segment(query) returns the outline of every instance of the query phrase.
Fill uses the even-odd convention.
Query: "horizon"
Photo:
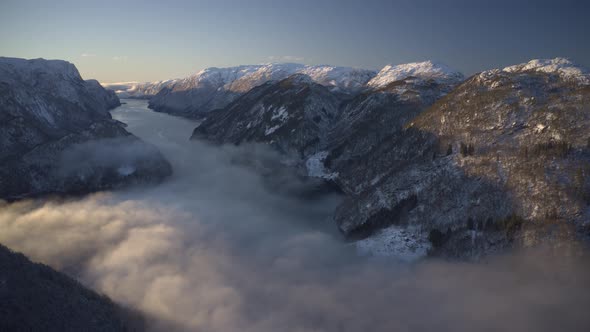
[[[307,65],[329,65],[379,70],[385,66],[430,60],[443,63],[467,76],[486,70],[527,62],[532,59],[563,57],[585,67],[590,66],[590,50],[583,32],[590,30],[590,22],[583,17],[589,6],[575,0],[557,4],[546,1],[497,1],[492,4],[456,0],[442,4],[432,0],[413,2],[376,0],[364,5],[351,1],[301,1],[296,4],[263,0],[256,0],[246,4],[235,1],[191,1],[180,0],[165,4],[154,1],[104,1],[99,4],[69,0],[54,4],[36,0],[6,0],[0,6],[0,55],[7,57],[61,59],[74,63],[84,78],[92,78],[104,83],[123,82],[151,82],[185,77],[206,68],[269,63],[299,63]]]

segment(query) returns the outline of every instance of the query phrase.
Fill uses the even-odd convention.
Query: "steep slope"
[[[590,121],[590,89],[585,80],[585,70],[561,59],[533,61],[501,70],[494,70],[475,75],[407,124],[402,135],[391,141],[385,141],[361,160],[351,171],[359,176],[346,177],[355,180],[350,185],[356,190],[338,210],[334,219],[345,234],[366,236],[383,227],[390,226],[389,230],[377,233],[403,231],[411,235],[408,243],[427,243],[432,253],[454,256],[473,257],[512,245],[527,246],[550,239],[570,241],[579,234],[588,234],[590,183],[588,178],[590,155],[588,136]],[[560,63],[559,70],[545,69],[548,63]],[[563,71],[578,75],[564,75]]]
[[[82,192],[114,187],[134,182],[160,180],[171,172],[170,166],[155,148],[142,142],[127,132],[122,124],[112,119],[108,110],[120,104],[115,94],[105,90],[95,80],[83,81],[73,64],[58,60],[0,58],[0,161],[3,166],[0,170],[0,198],[15,198],[54,192]]]
[[[365,83],[376,74],[372,71],[345,67],[323,66],[308,66],[287,63],[285,64],[273,64],[242,66],[226,68],[208,68],[194,75],[178,81],[171,86],[163,89],[150,100],[150,106],[153,110],[191,117],[202,117],[209,111],[222,108],[226,106],[238,97],[255,87],[269,81],[279,81],[299,72],[311,78],[314,82],[343,93],[356,92],[364,87]]]
[[[5,331],[141,331],[145,329],[143,318],[138,314],[118,306],[105,296],[100,295],[84,287],[76,281],[44,265],[31,262],[24,255],[12,252],[0,244],[0,312],[0,330]]]
[[[277,83],[270,82],[257,87],[237,99],[224,109],[210,113],[208,117],[195,130],[192,139],[202,138],[219,143],[226,143],[239,144],[243,142],[260,142],[269,143],[282,152],[300,158],[316,152],[317,147],[324,141],[327,129],[337,115],[340,99],[325,87],[314,82],[309,76],[302,74],[296,74]]]
[[[461,75],[449,70],[449,76],[442,76],[435,71],[438,78],[434,79],[423,70],[422,75],[427,78],[420,78],[413,76],[405,76],[382,87],[367,91],[359,95],[346,104],[343,108],[330,131],[325,153],[325,167],[332,169],[331,174],[342,174],[338,181],[343,190],[352,192],[360,190],[355,186],[356,176],[348,171],[357,160],[362,160],[384,141],[394,141],[400,135],[405,124],[439,99],[451,91],[455,86],[461,82]],[[367,177],[370,172],[364,173]]]

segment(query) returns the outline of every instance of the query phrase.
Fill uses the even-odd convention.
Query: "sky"
[[[0,56],[31,58],[64,59],[75,64],[84,78],[95,78],[102,82],[153,81],[187,76],[204,68],[275,62],[295,62],[309,64],[331,64],[379,70],[385,65],[428,60],[440,61],[469,75],[480,71],[524,62],[536,58],[565,57],[590,68],[590,19],[590,2],[581,0],[544,1],[424,0],[368,0],[360,1],[338,0],[300,0],[296,1],[244,0],[187,1],[183,0],[152,1],[112,0],[95,1],[77,0],[50,1],[36,0],[0,0]]]

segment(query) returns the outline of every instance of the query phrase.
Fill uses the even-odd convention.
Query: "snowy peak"
[[[100,83],[106,89],[114,91],[120,98],[147,98],[152,96],[156,94],[164,88],[170,87],[179,80],[171,79],[173,80],[168,80],[152,82],[146,82],[142,83],[138,82],[129,82],[107,83]]]
[[[243,75],[239,75],[239,77],[234,80],[230,80],[223,85],[223,88],[228,91],[244,93],[257,86],[269,81],[276,81],[281,80],[299,71],[305,67],[304,65],[289,63],[270,63],[270,64],[247,66],[249,70],[244,70]]]
[[[408,77],[416,77],[422,79],[433,79],[439,81],[459,82],[459,81],[463,80],[463,74],[441,63],[429,61],[396,65],[387,65],[372,79],[366,84],[372,88],[380,88],[385,86],[392,82],[404,79]]]
[[[316,83],[338,90],[348,91],[361,89],[376,73],[370,70],[324,65],[310,66],[292,63],[269,63],[269,64],[241,66],[225,68],[208,68],[199,72],[192,77],[194,82],[193,86],[197,87],[206,85],[218,87],[228,91],[235,92],[244,93],[257,86],[269,81],[276,81],[284,79],[294,74],[303,74],[308,76]]]
[[[504,72],[519,73],[530,71],[541,72],[545,73],[556,74],[565,79],[577,81],[586,84],[590,84],[590,71],[587,69],[577,65],[568,59],[559,57],[552,59],[534,59],[526,63],[510,66],[503,69]]]
[[[359,69],[348,67],[343,67],[324,65],[320,65],[316,66],[307,66],[298,72],[309,76],[314,82],[328,87],[333,90],[344,91],[352,91],[359,90],[364,87],[364,85],[376,75],[375,71],[363,69]]]

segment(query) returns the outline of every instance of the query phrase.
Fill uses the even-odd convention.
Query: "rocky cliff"
[[[124,129],[124,125],[112,119],[108,110],[119,105],[119,101],[115,94],[104,89],[95,80],[83,81],[74,65],[59,60],[0,58],[0,161],[2,165],[0,172],[0,198],[11,199],[48,193],[78,193],[116,187],[135,182],[157,181],[171,173],[171,166],[154,147],[139,140]]]

